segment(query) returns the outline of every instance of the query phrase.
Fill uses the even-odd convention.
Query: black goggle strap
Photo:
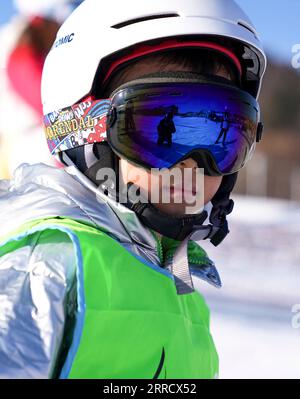
[[[233,87],[238,87],[235,83],[221,76],[205,74],[201,73],[194,72],[172,71],[162,71],[143,75],[136,79],[125,83],[117,88],[111,93],[109,97],[113,100],[114,95],[121,90],[129,88],[138,84],[142,84],[149,85],[161,83],[161,84],[168,83],[205,83],[203,84],[212,83],[210,84],[218,83],[224,84]]]

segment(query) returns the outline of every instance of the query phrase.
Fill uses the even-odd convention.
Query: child
[[[1,377],[101,378],[215,378],[218,374],[218,357],[209,329],[209,311],[201,295],[194,290],[193,277],[198,277],[218,287],[220,280],[215,267],[199,244],[201,239],[208,239],[217,246],[229,233],[226,218],[234,206],[230,197],[238,172],[250,158],[261,135],[257,98],[265,66],[265,56],[251,23],[235,2],[227,0],[185,0],[174,3],[166,1],[132,1],[131,8],[123,2],[109,3],[105,9],[97,0],[86,0],[71,16],[58,32],[56,43],[47,58],[43,74],[42,92],[48,147],[68,166],[64,171],[42,165],[22,166],[16,171],[14,182],[2,182],[2,195],[1,236],[1,293],[5,299],[0,350]],[[157,126],[166,113],[172,113],[175,129],[170,146],[157,144]],[[225,109],[231,119],[225,147],[216,143]],[[185,172],[165,185],[157,170]],[[197,182],[200,167],[203,171],[204,192]],[[191,173],[188,179],[192,186],[186,188],[184,176],[188,169]],[[161,200],[166,190],[171,195],[168,202]],[[128,129],[128,112],[132,120]],[[152,191],[159,195],[153,201]]]

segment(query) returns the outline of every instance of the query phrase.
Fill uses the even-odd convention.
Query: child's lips
[[[170,189],[170,193],[173,194],[183,194],[192,195],[196,195],[197,191],[196,192],[196,188],[192,187],[192,189],[186,189],[182,186],[171,186]]]

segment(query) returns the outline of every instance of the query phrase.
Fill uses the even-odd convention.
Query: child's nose
[[[186,159],[180,162],[179,165],[180,166],[184,168],[197,168],[197,163],[194,159],[190,158]]]

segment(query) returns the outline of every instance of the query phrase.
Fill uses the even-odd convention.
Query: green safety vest
[[[6,244],[1,247],[0,256],[26,245],[29,236],[43,232],[49,233],[49,237],[62,232],[68,236],[73,243],[77,266],[77,307],[76,322],[70,346],[60,374],[60,378],[143,378],[147,379],[182,378],[215,378],[218,374],[218,356],[209,329],[209,311],[203,297],[196,291],[183,295],[177,294],[173,275],[161,267],[150,263],[125,249],[121,244],[99,229],[84,223],[66,218],[49,218],[28,223],[6,239]]]

